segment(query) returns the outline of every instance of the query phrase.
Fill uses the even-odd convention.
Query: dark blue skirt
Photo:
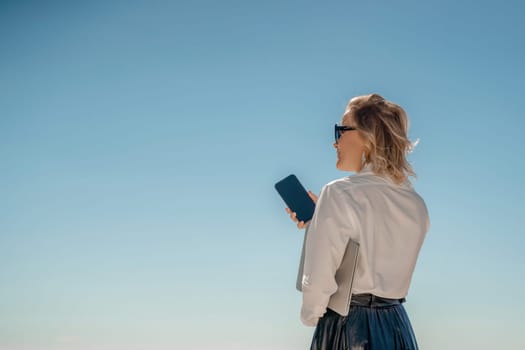
[[[367,306],[351,304],[348,316],[342,316],[329,308],[319,320],[314,332],[310,350],[418,350],[416,338],[404,306],[400,303],[396,305]]]

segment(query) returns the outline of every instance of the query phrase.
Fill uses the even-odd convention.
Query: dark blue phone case
[[[305,189],[294,174],[291,174],[275,184],[275,188],[284,201],[291,210],[296,213],[296,216],[299,221],[304,221],[305,223],[310,220],[313,216],[315,208],[315,204]]]

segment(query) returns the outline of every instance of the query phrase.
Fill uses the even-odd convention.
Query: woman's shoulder
[[[388,184],[387,180],[375,175],[359,175],[355,175],[347,176],[335,179],[327,183],[324,187],[332,188],[336,190],[354,190],[360,188],[380,185],[383,184]]]
[[[409,179],[401,184],[396,184],[390,179],[377,175],[368,173],[366,174],[356,174],[335,179],[328,182],[323,188],[332,193],[340,193],[352,195],[354,197],[367,197],[372,194],[376,195],[396,193],[407,195],[418,195]]]
[[[325,192],[325,195],[351,195],[352,197],[356,197],[363,193],[364,188],[373,184],[373,182],[368,181],[361,179],[354,178],[351,176],[345,176],[347,177],[338,178],[330,181],[323,186],[321,193]]]

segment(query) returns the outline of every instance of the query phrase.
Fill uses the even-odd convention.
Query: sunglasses
[[[340,126],[336,124],[335,124],[334,128],[335,138],[335,142],[338,143],[338,141],[341,136],[344,132],[345,131],[358,130],[354,127],[346,126]]]

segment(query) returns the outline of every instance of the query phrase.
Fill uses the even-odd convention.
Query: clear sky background
[[[416,266],[406,304],[421,349],[525,349],[524,258],[524,116],[525,8],[521,1],[327,1],[0,1],[0,350],[271,349],[307,349],[314,329],[302,325],[299,318],[301,295],[294,288],[303,234],[288,217],[273,184],[293,172],[315,194],[330,180],[352,174],[336,170],[332,131],[350,97],[375,92],[404,107],[411,120],[409,137],[421,141],[409,158],[419,177],[412,182],[429,207],[431,225]]]

